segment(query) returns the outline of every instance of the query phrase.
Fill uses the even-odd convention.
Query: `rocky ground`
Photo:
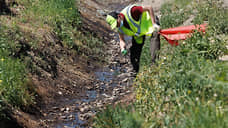
[[[105,48],[106,56],[108,59],[108,64],[103,67],[94,70],[94,76],[92,84],[86,86],[83,90],[84,90],[83,94],[79,97],[73,99],[71,98],[63,98],[61,107],[57,106],[52,106],[51,112],[46,112],[47,118],[43,120],[43,126],[48,127],[89,127],[91,117],[95,115],[97,111],[104,109],[108,104],[113,105],[119,102],[129,102],[134,99],[132,84],[134,78],[134,74],[132,71],[130,63],[128,56],[122,56],[119,51],[118,39],[116,34],[110,31],[104,20],[103,14],[106,13],[104,7],[107,7],[107,5],[103,5],[101,1],[85,0],[87,1],[80,1],[80,11],[83,17],[84,23],[84,30],[88,30],[96,33],[99,37],[104,39],[107,46]],[[117,7],[119,5],[114,3],[110,1],[110,5],[113,3],[113,7]],[[122,1],[126,4],[130,3],[130,1]],[[93,21],[88,21],[88,19],[91,20]]]
[[[129,59],[129,55],[123,57],[120,53],[117,34],[109,30],[109,28],[105,22],[104,14],[105,14],[113,10],[120,10],[127,5],[136,2],[131,0],[118,0],[114,2],[110,0],[102,0],[98,1],[94,0],[85,0],[80,2],[80,12],[83,17],[84,25],[83,29],[89,31],[93,32],[105,41],[106,46],[104,50],[108,59],[108,64],[101,68],[95,70],[94,77],[92,84],[88,85],[83,89],[84,93],[80,97],[76,98],[63,98],[61,102],[61,107],[57,106],[53,106],[45,114],[47,118],[42,120],[43,126],[50,127],[90,127],[88,126],[91,122],[91,118],[95,115],[97,111],[103,110],[107,105],[114,105],[120,102],[130,102],[134,100],[133,87],[132,83],[135,77]],[[141,4],[149,4],[156,3],[155,10],[159,10],[162,3],[161,1],[153,1],[138,2]],[[128,43],[128,49],[132,43]]]

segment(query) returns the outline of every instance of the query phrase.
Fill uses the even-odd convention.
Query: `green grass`
[[[102,54],[102,50],[103,44],[101,40],[96,37],[91,33],[81,32],[80,29],[81,23],[81,19],[78,8],[77,9],[78,4],[78,0],[18,0],[16,1],[25,7],[25,9],[23,12],[19,21],[25,24],[29,24],[33,26],[35,30],[37,28],[42,28],[49,29],[49,31],[53,31],[58,37],[63,45],[68,48],[76,50],[78,54],[93,55]]]
[[[145,42],[145,43],[142,50],[140,61],[140,67],[146,67],[150,67],[152,61],[151,56],[147,56],[151,54],[150,51],[150,39],[146,39]],[[141,69],[143,68],[139,68]]]
[[[15,55],[16,48],[20,46],[15,42],[15,40],[11,38],[10,37],[9,33],[6,33],[6,28],[2,26],[1,25],[0,32],[0,82],[0,112],[2,117],[2,111],[6,109],[6,106],[10,105],[14,107],[25,107],[33,103],[34,98],[29,89],[33,88],[28,84],[29,80],[28,81],[27,75],[26,68],[23,62],[20,61],[20,60],[13,57],[11,56]]]
[[[189,16],[192,12],[193,11],[192,8],[188,7],[189,4],[190,6],[191,0],[173,0],[173,1],[166,3],[161,7],[161,14],[162,16],[160,20],[161,24],[162,29],[163,28],[176,27],[182,24]]]
[[[118,106],[114,109],[110,106],[103,112],[98,114],[97,118],[96,119],[96,123],[95,121],[94,127],[99,128],[140,128],[142,124],[143,120],[141,118],[140,114],[136,112],[133,113],[131,109],[132,108],[131,106],[123,108],[123,107]]]
[[[21,1],[17,1],[17,2],[25,7],[25,9],[22,14],[20,20],[20,22],[31,25],[35,28],[44,28],[49,25],[48,29],[52,29],[49,31],[54,31],[58,36],[64,45],[71,48],[75,45],[76,45],[74,41],[75,39],[74,35],[77,31],[77,27],[81,22],[79,13],[76,5],[76,1],[74,0],[19,0]]]
[[[160,20],[161,27],[164,28],[176,27],[182,24],[189,16],[192,12],[192,9],[187,5],[190,5],[192,1],[190,0],[184,0],[186,1],[180,0],[173,0],[173,1],[165,3],[161,8],[161,14],[162,16]],[[147,67],[151,65],[151,56],[147,56],[150,55],[150,40],[148,39],[146,39],[145,44],[143,48],[143,50],[140,63],[141,67],[147,66]],[[167,42],[162,42],[161,46],[162,45],[165,45],[163,44]]]
[[[136,89],[136,102],[126,108],[123,108],[115,110],[117,108],[110,108],[104,111],[112,111],[105,116],[99,116],[103,114],[98,114],[93,127],[99,127],[102,125],[98,125],[97,120],[101,120],[105,123],[107,118],[112,117],[112,120],[117,120],[116,122],[126,120],[130,121],[134,119],[133,115],[131,119],[126,118],[125,115],[117,114],[127,111],[126,116],[137,112],[139,115],[137,120],[142,120],[137,125],[144,128],[193,128],[223,128],[228,127],[228,71],[228,62],[223,62],[218,60],[219,56],[226,54],[227,50],[225,47],[227,44],[227,38],[220,38],[227,36],[226,26],[228,26],[228,21],[226,13],[228,10],[222,9],[219,2],[208,0],[204,0],[199,3],[189,3],[190,7],[194,8],[197,13],[193,22],[198,24],[204,21],[210,21],[206,33],[195,32],[192,37],[184,41],[180,41],[180,45],[175,47],[168,44],[169,43],[162,38],[162,46],[160,52],[160,57],[156,64],[151,66],[149,48],[149,41],[147,41],[143,50],[141,61],[141,67],[140,72],[137,77],[134,84]],[[187,15],[180,13],[180,9],[185,9],[184,3],[179,3],[176,0],[174,3],[163,6],[161,12],[167,12],[167,14],[162,15],[161,22],[162,28],[174,27],[183,23],[184,19],[194,13],[188,12]],[[122,127],[117,122],[115,128]],[[133,121],[130,124],[132,125],[137,124]],[[206,17],[201,20],[201,15]],[[204,7],[204,11],[201,11],[202,7]],[[104,128],[109,126],[104,124]],[[178,6],[177,13],[175,11]],[[220,18],[216,18],[217,14]],[[174,9],[174,12],[170,13]]]
[[[180,127],[185,126],[191,127],[191,126],[200,127],[206,126],[211,124],[211,126],[223,127],[228,125],[226,119],[227,111],[226,109],[228,96],[227,98],[228,87],[227,80],[227,76],[221,74],[227,73],[227,69],[227,65],[217,61],[205,59],[201,54],[199,54],[197,49],[190,49],[191,45],[190,44],[172,48],[168,48],[170,52],[157,63],[159,65],[147,69],[139,75],[136,83],[137,87],[137,105],[138,109],[149,121],[144,124],[159,126],[164,127]],[[224,120],[224,122],[207,122],[211,119],[212,120]],[[225,113],[220,117],[217,118],[213,116],[220,113]],[[198,123],[198,118],[202,118],[203,122]],[[204,113],[212,113],[213,114],[204,115]],[[210,106],[216,106],[212,110]],[[197,114],[196,112],[195,109],[199,109]],[[199,113],[201,111],[206,111],[203,113]],[[196,116],[193,119],[191,115]],[[218,110],[214,109],[216,108],[221,108]],[[189,123],[193,123],[190,126]],[[199,108],[196,106],[199,105]],[[181,120],[186,119],[183,121]]]

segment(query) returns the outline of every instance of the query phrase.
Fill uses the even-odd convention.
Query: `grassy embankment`
[[[3,112],[10,106],[17,109],[24,108],[34,103],[35,99],[35,94],[34,90],[31,86],[30,82],[28,75],[32,68],[33,63],[30,63],[26,56],[27,56],[26,50],[27,46],[32,50],[38,49],[41,43],[46,43],[42,41],[42,34],[40,37],[38,30],[42,29],[43,30],[54,33],[58,39],[63,45],[64,48],[77,54],[84,55],[89,55],[93,53],[93,55],[97,55],[101,53],[99,49],[102,47],[101,41],[94,37],[90,34],[83,33],[78,30],[80,23],[81,25],[80,15],[77,8],[77,2],[74,0],[16,0],[16,2],[10,4],[10,8],[19,12],[13,16],[9,14],[2,13],[0,20],[0,112],[1,118],[6,116]],[[22,29],[29,29],[28,33]]]
[[[175,2],[164,4],[161,10],[162,16],[160,20],[162,29],[181,25],[190,15],[194,15],[193,24],[200,24],[206,21],[209,25],[206,33],[195,32],[192,37],[184,41],[180,42],[180,45],[176,47],[171,46],[162,38],[162,46],[160,52],[160,57],[156,64],[151,67],[149,49],[149,40],[146,44],[141,62],[141,71],[138,75],[135,81],[136,95],[136,102],[126,107],[120,106],[114,108],[110,107],[103,112],[98,114],[94,121],[94,127],[101,128],[150,128],[159,127],[164,128],[168,127],[199,128],[223,128],[228,127],[228,63],[217,60],[220,56],[227,53],[226,47],[228,39],[228,19],[227,10],[224,9],[218,1],[210,0],[194,1],[188,0],[189,1],[175,0]]]

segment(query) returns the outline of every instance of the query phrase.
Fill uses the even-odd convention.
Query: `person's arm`
[[[120,33],[119,34],[120,45],[121,53],[124,49],[125,51],[126,43],[125,45],[124,35]]]
[[[153,24],[156,24],[155,19],[155,17],[153,9],[151,6],[142,6],[143,8],[143,12],[146,11],[150,12],[149,13]]]
[[[151,6],[144,6],[143,9],[143,11],[148,11],[150,15],[152,22],[153,26],[155,29],[155,31],[159,31],[160,29],[160,25],[157,25],[155,21],[155,17],[153,9]]]

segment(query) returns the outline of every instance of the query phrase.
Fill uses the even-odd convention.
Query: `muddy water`
[[[119,50],[117,40],[118,42],[117,36],[112,33],[113,40],[107,43],[108,47],[105,50],[107,56],[109,56],[109,64],[100,69],[96,70],[94,74],[96,78],[96,83],[95,81],[91,88],[87,89],[85,96],[82,98],[76,99],[70,102],[68,107],[65,107],[65,111],[69,109],[69,112],[63,113],[59,123],[54,127],[59,128],[73,128],[77,127],[81,128],[88,127],[88,120],[97,113],[95,112],[102,110],[105,106],[109,104],[113,104],[117,102],[127,94],[131,93],[131,84],[134,78],[132,77],[131,68],[128,58],[129,57],[124,57],[119,54]],[[127,4],[131,1],[121,1],[101,0],[98,1],[94,0],[86,0],[81,2],[81,9],[82,15],[87,16],[91,19],[93,19],[102,24],[99,20],[100,20],[99,15],[101,16],[105,11],[115,9],[119,10],[123,8]],[[93,9],[98,10],[95,15]]]
[[[73,128],[78,127],[83,128],[88,126],[87,121],[91,116],[95,115],[98,110],[107,104],[112,104],[116,101],[120,100],[121,98],[122,97],[128,93],[130,93],[129,89],[123,88],[127,86],[126,82],[130,80],[130,75],[125,77],[123,75],[121,79],[126,78],[128,79],[124,81],[119,81],[121,80],[119,75],[121,67],[116,67],[114,68],[118,70],[113,70],[106,67],[107,68],[101,69],[94,74],[96,74],[97,82],[94,86],[96,86],[97,87],[87,91],[86,94],[85,98],[80,99],[76,99],[72,101],[69,101],[73,103],[74,107],[68,109],[78,109],[78,111],[69,112],[63,116],[64,120],[64,121],[57,124],[56,127],[59,128],[64,128],[62,127],[69,128]],[[129,83],[128,86],[130,85]]]
[[[82,117],[83,114],[89,114],[89,116],[95,115],[97,107],[91,105],[98,104],[100,104],[101,105],[105,103],[99,102],[99,100],[101,101],[105,99],[104,97],[108,97],[109,94],[104,90],[110,89],[109,85],[113,87],[118,85],[115,83],[110,84],[114,79],[116,76],[116,72],[120,71],[119,70],[115,71],[113,70],[109,70],[109,68],[105,68],[103,69],[99,69],[96,73],[95,71],[96,78],[98,83],[97,84],[98,88],[89,90],[86,93],[86,97],[81,99],[76,99],[69,102],[78,103],[74,105],[79,108],[79,111],[77,112],[68,113],[65,117],[66,118],[65,121],[60,123],[55,126],[58,128],[82,128],[86,127],[87,124],[86,123],[88,117]],[[83,104],[86,106],[81,107],[79,106]],[[73,117],[73,119],[71,118],[68,117]],[[99,94],[102,93],[102,95]],[[83,112],[86,111],[88,112]]]

